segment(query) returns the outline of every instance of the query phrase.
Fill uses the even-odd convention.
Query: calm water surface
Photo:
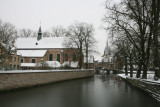
[[[159,103],[154,100],[149,96],[143,92],[133,87],[129,84],[119,79],[114,75],[108,75],[104,76],[100,75],[96,75],[93,77],[87,78],[68,81],[55,83],[43,86],[20,90],[2,93],[0,93],[0,107],[160,107],[160,103]]]

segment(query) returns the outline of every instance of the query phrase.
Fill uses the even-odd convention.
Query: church
[[[73,68],[77,68],[78,66],[78,49],[76,48],[66,48],[63,44],[64,40],[68,38],[66,37],[43,37],[42,30],[41,32],[41,27],[39,27],[38,34],[38,36],[37,37],[23,38],[17,38],[14,44],[15,48],[16,46],[17,51],[21,56],[21,68],[24,69],[34,69],[38,66],[43,66],[44,63],[47,63],[47,65],[53,68],[57,68],[63,66],[61,65],[65,66],[66,64]]]

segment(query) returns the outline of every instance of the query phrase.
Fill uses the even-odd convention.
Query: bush
[[[70,66],[66,64],[66,65],[63,66],[59,69],[76,69],[74,68],[73,68]]]

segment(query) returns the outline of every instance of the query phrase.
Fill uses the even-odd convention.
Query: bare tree
[[[68,40],[64,42],[64,45],[67,47],[74,48],[78,48],[79,52],[78,56],[79,60],[78,64],[79,62],[79,68],[82,68],[83,58],[83,46],[85,38],[84,34],[83,36],[84,32],[84,28],[85,30],[84,23],[76,23],[72,25],[71,26],[70,25],[68,29],[69,39]]]
[[[44,31],[46,32],[43,32],[43,37],[50,37],[51,35],[52,34],[48,31]]]
[[[160,53],[159,46],[160,46],[159,42],[160,40],[158,42],[158,37],[160,38],[160,34],[157,32],[160,32],[159,29],[160,31],[160,0],[152,0],[152,5],[151,3],[152,8],[151,15],[151,21],[152,23],[150,25],[150,29],[153,30],[153,50],[154,60],[155,72],[155,76],[159,78],[160,78],[160,55],[159,57]]]
[[[105,16],[105,20],[110,26],[106,29],[115,32],[119,31],[123,33],[122,34],[126,36],[129,41],[134,47],[138,53],[139,57],[139,66],[143,66],[143,78],[147,78],[147,71],[150,55],[150,50],[152,39],[151,40],[152,35],[152,31],[153,31],[149,25],[153,22],[149,19],[151,19],[151,16],[152,6],[149,4],[153,1],[151,0],[121,0],[123,1],[119,4],[115,4],[111,6],[107,4],[106,3],[106,8],[110,13],[110,14]]]
[[[0,37],[1,41],[5,44],[9,44],[8,45],[12,43],[12,42],[17,36],[17,30],[16,29],[12,24],[8,23],[4,23],[0,21]]]
[[[7,59],[8,59],[10,54],[12,54],[10,53],[14,51],[10,48],[12,47],[8,45],[1,42],[0,43],[0,65],[2,65],[6,63]]]
[[[66,29],[61,26],[59,26],[51,28],[51,33],[49,34],[53,37],[65,37],[67,34]]]
[[[24,37],[25,38],[29,37],[33,37],[34,31],[33,31],[30,29],[21,29],[19,32],[19,37]]]
[[[91,55],[98,52],[97,51],[95,48],[96,46],[96,42],[97,42],[94,37],[94,29],[92,25],[85,23],[84,28],[85,26],[84,32],[83,30],[83,34],[85,38],[84,43],[84,47],[85,59],[86,61],[85,62],[86,66],[85,64],[86,68],[87,70],[88,68],[88,64],[89,58],[88,60],[89,56],[93,56]]]
[[[79,67],[80,69],[82,67],[83,59],[84,56],[87,58],[85,58],[86,60],[86,68],[88,68],[88,60],[89,56],[93,55],[92,54],[97,52],[97,50],[96,52],[94,48],[96,45],[95,46],[96,42],[96,41],[93,36],[94,34],[94,29],[92,25],[85,23],[74,23],[73,25],[69,26],[68,31],[68,37],[67,35],[68,39],[67,38],[65,42],[64,41],[64,45],[67,47],[74,48],[78,48],[79,52]],[[83,51],[85,54],[86,55],[83,55]]]

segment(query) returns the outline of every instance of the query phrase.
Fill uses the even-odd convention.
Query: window
[[[17,65],[17,69],[19,69],[19,65]]]
[[[53,61],[53,54],[49,54],[49,61]]]
[[[76,54],[73,54],[73,61],[76,61]]]
[[[14,65],[15,70],[16,69],[16,65]]]
[[[16,62],[16,57],[14,57],[14,61]]]
[[[68,61],[68,54],[65,54],[65,61]]]
[[[23,59],[21,59],[21,63],[23,63]]]
[[[60,54],[57,54],[57,61],[61,62],[60,61]]]
[[[12,56],[10,56],[9,59],[10,62],[12,62]]]
[[[31,62],[31,63],[35,63],[36,61],[36,59],[32,59]]]
[[[12,64],[10,64],[10,68],[12,68]]]

